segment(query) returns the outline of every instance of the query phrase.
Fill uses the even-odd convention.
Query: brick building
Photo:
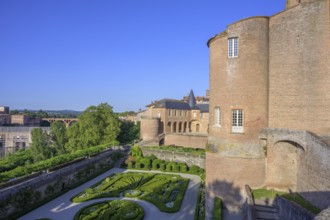
[[[206,98],[198,98],[203,101],[198,104],[192,90],[191,89],[190,95],[182,100],[167,99],[163,99],[159,101],[156,101],[148,105],[146,110],[139,113],[138,117],[141,118],[141,139],[143,140],[142,145],[173,145],[195,147],[205,148],[207,140],[209,117],[208,103]]]
[[[255,187],[270,187],[286,190],[298,191],[308,200],[322,208],[330,205],[330,151],[328,146],[330,133],[330,64],[330,7],[329,0],[292,0],[287,2],[286,10],[270,17],[261,16],[247,18],[228,25],[226,30],[213,37],[207,42],[210,52],[210,113],[208,147],[212,153],[207,153],[206,166],[207,171],[206,181],[208,193],[207,206],[210,214],[214,196],[223,197],[228,206],[236,206],[240,202],[230,204],[228,197],[225,192],[230,190],[227,186],[222,189],[218,185],[222,183],[232,183],[238,189],[239,195],[243,195],[243,189],[245,184]],[[323,199],[311,192],[326,192]],[[241,196],[242,202],[245,196]]]

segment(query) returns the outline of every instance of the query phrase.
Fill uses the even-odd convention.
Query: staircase
[[[255,206],[254,206],[257,220],[280,220],[277,208],[275,207],[273,202],[271,201],[270,203],[268,199],[259,199],[255,201]]]

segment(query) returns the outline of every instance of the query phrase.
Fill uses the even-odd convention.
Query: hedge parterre
[[[126,173],[121,173],[113,174],[80,193],[72,198],[72,201],[77,203],[104,197],[120,197],[120,196],[137,198],[148,201],[158,207],[162,212],[175,212],[179,211],[189,180],[178,175],[148,173],[128,172]]]

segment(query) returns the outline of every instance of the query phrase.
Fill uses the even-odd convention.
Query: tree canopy
[[[67,136],[68,134],[68,142],[67,147],[70,151],[87,148],[93,146],[109,143],[114,145],[118,143],[116,139],[120,132],[120,122],[117,115],[113,111],[111,106],[106,103],[102,103],[97,106],[91,106],[86,109],[78,118],[78,122],[68,129]]]

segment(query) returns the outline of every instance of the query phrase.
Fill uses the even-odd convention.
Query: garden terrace
[[[113,174],[98,182],[72,198],[72,202],[84,202],[89,200],[107,197],[117,197],[121,196],[138,198],[149,202],[155,205],[160,210],[164,212],[175,212],[179,211],[189,180],[178,175],[168,174],[146,173],[129,172],[123,173]]]
[[[139,205],[135,203],[130,201],[116,200],[106,201],[92,204],[85,207],[79,210],[79,212],[75,215],[74,220],[79,220],[100,219],[114,219],[137,220],[142,220],[144,216],[144,212],[143,208]]]
[[[145,149],[149,150],[164,151],[172,152],[177,153],[185,153],[194,155],[203,156],[205,157],[205,150],[203,149],[195,148],[191,148],[176,146],[153,146],[149,147],[149,146],[147,147],[141,147],[142,150]]]

